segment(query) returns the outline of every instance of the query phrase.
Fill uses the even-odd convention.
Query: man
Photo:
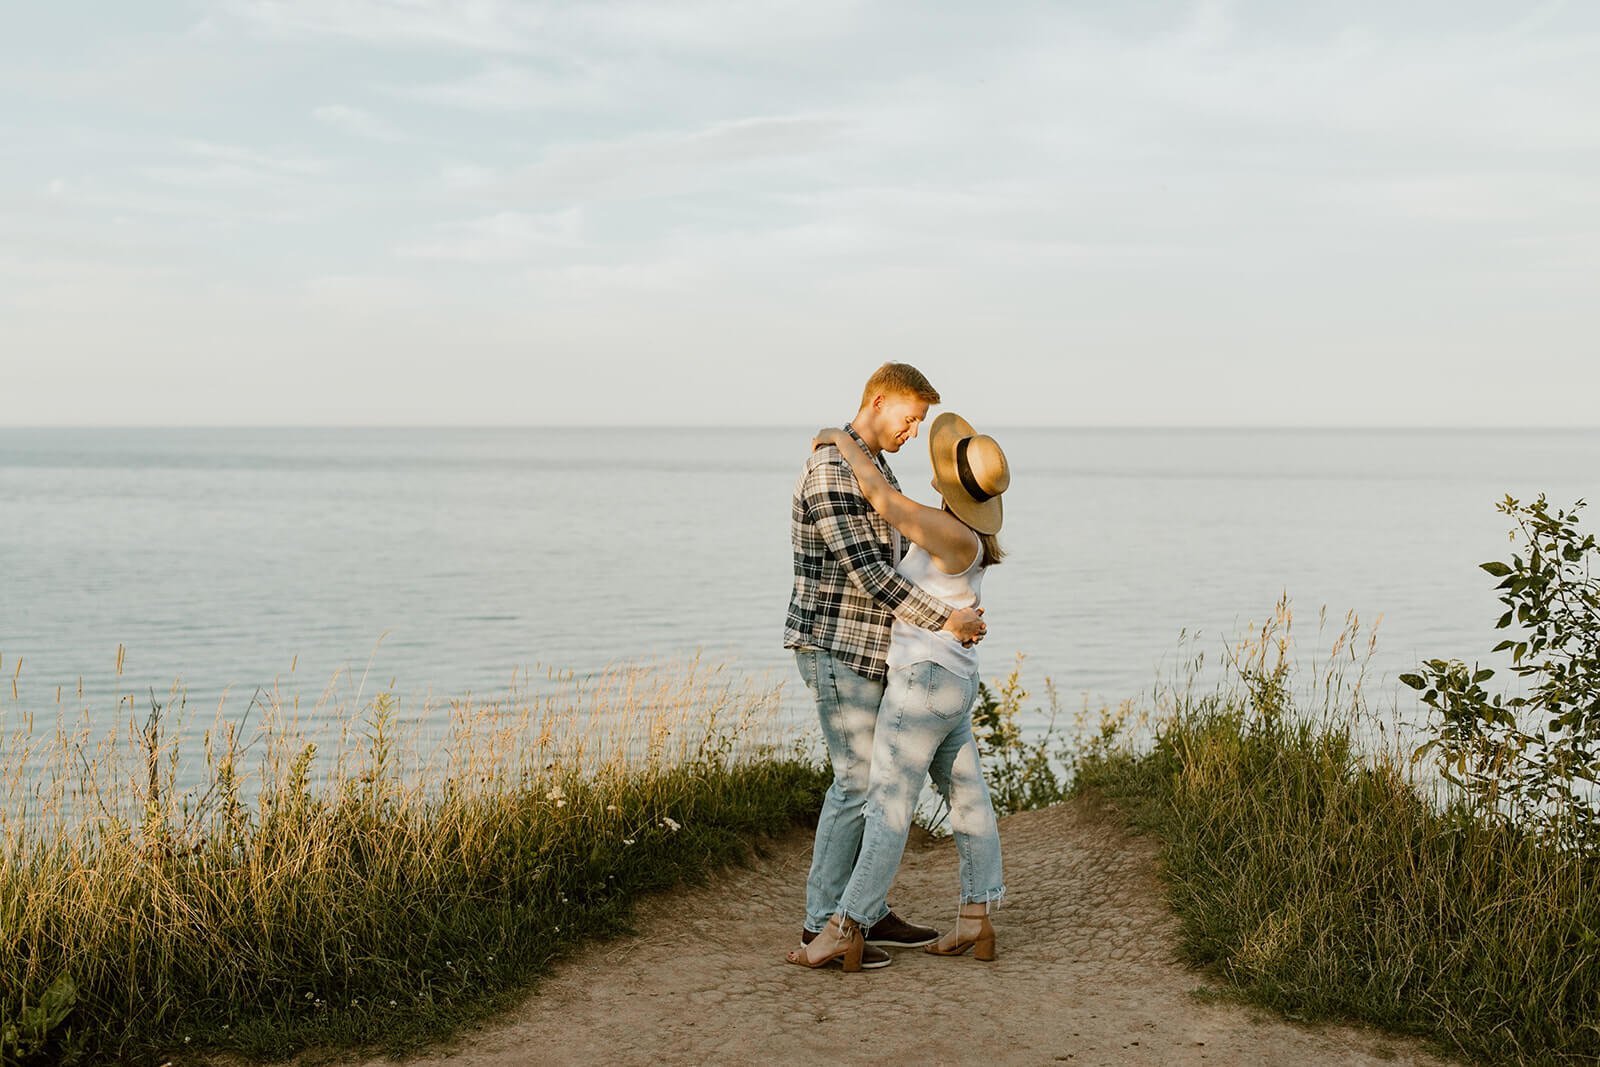
[[[981,609],[953,610],[894,571],[907,549],[900,534],[869,506],[849,466],[833,446],[813,451],[794,492],[791,517],[794,579],[785,632],[785,647],[795,649],[800,671],[815,700],[834,775],[819,816],[807,893],[803,940],[808,944],[827,922],[849,880],[862,837],[876,718],[887,675],[885,660],[893,617],[930,630],[948,630],[966,645],[979,641],[986,631]],[[939,394],[919,371],[907,364],[890,362],[880,367],[866,383],[858,413],[845,428],[874,460],[892,485],[899,486],[884,457],[915,437],[930,405],[940,403]],[[866,932],[864,967],[884,967],[891,961],[883,946],[909,947],[933,943],[939,931],[907,922],[892,912]]]

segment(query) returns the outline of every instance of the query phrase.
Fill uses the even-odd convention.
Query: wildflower
[[[675,833],[681,829],[681,824],[670,817],[663,817],[663,825],[667,827],[670,831]]]
[[[605,810],[608,812],[616,812],[620,810],[616,804],[608,804]]]
[[[388,1003],[390,1007],[397,1007],[397,1001],[391,998]]]
[[[625,838],[622,843],[626,846],[631,846],[635,844],[635,839],[629,838]]]
[[[547,799],[554,800],[561,800],[564,796],[564,792],[561,786],[555,785],[547,795]]]

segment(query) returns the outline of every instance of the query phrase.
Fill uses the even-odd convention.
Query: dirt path
[[[1174,922],[1160,900],[1150,842],[1128,836],[1106,815],[1076,803],[1010,817],[1001,823],[1010,904],[995,916],[1001,958],[993,965],[902,950],[888,969],[851,975],[787,966],[781,955],[798,937],[810,834],[783,838],[758,865],[721,874],[711,884],[656,897],[641,907],[639,936],[595,946],[565,963],[519,1008],[445,1052],[412,1063],[492,1067],[531,1064],[855,1063],[872,1065],[945,1063],[1200,1064],[1444,1064],[1412,1042],[1350,1027],[1301,1027],[1237,1005],[1204,1001],[1190,995],[1204,980],[1173,961]],[[948,923],[955,910],[956,858],[951,841],[912,838],[893,898],[898,911],[914,921]]]

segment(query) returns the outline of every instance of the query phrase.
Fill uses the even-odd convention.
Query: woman
[[[839,959],[847,972],[860,969],[864,930],[888,914],[887,895],[899,865],[924,779],[929,774],[949,805],[959,858],[961,892],[956,928],[925,950],[936,955],[957,956],[973,948],[977,960],[995,959],[995,937],[988,911],[1004,896],[997,825],[982,773],[970,718],[978,687],[977,649],[960,645],[949,633],[927,631],[895,620],[887,656],[889,675],[877,720],[863,840],[851,878],[827,926],[808,944],[786,955],[789,962],[817,968]],[[820,430],[813,445],[834,445],[850,465],[870,505],[913,544],[897,570],[952,607],[977,607],[983,573],[1004,557],[996,536],[1002,524],[1001,495],[1009,485],[1009,470],[1000,445],[951,412],[934,419],[928,431],[934,478],[931,486],[942,496],[943,508],[925,507],[895,490],[864,451],[843,430]]]

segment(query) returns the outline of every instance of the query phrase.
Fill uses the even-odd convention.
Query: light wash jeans
[[[835,778],[826,792],[816,830],[812,864],[806,887],[806,929],[819,933],[830,918],[855,866],[864,828],[863,813],[869,786],[875,726],[885,690],[884,683],[865,678],[826,651],[796,651],[798,668],[815,701]]]
[[[931,774],[935,786],[948,803],[959,859],[960,903],[996,903],[1004,896],[998,829],[971,727],[971,711],[977,695],[978,678],[964,677],[930,661],[890,670],[885,695],[877,720],[870,775],[865,828],[859,859],[834,909],[868,927],[888,914],[887,895],[898,870],[925,776]]]

